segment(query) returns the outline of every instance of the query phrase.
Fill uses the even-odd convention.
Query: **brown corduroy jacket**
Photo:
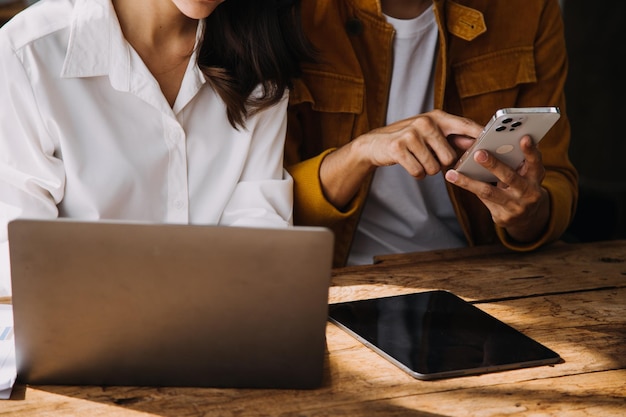
[[[557,0],[433,0],[440,34],[435,81],[435,107],[485,124],[497,109],[506,107],[559,106],[562,116],[539,145],[546,171],[543,187],[550,193],[551,216],[544,234],[535,242],[521,244],[510,239],[505,231],[495,226],[487,209],[475,196],[447,182],[449,194],[469,245],[501,243],[513,250],[528,251],[558,239],[572,221],[578,196],[577,173],[568,158],[570,127],[565,108],[564,86],[567,73],[567,60],[561,11]],[[285,162],[295,184],[294,220],[296,225],[315,225],[330,227],[336,235],[334,266],[345,266],[352,239],[369,187],[369,182],[364,183],[359,193],[348,207],[338,210],[324,198],[319,178],[320,163],[327,153],[366,132],[384,125],[391,73],[394,30],[385,20],[378,0],[302,0],[302,16],[306,33],[320,54],[316,64],[305,64],[303,77],[297,80],[291,92]]]

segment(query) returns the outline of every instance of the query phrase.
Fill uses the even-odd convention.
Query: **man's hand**
[[[329,154],[322,163],[320,175],[326,197],[337,207],[341,208],[352,199],[368,174],[377,167],[399,164],[411,175],[418,179],[436,174],[454,163],[458,156],[455,147],[459,147],[463,150],[467,149],[484,128],[469,119],[452,115],[439,110],[434,110],[371,131],[356,138],[348,144]]]
[[[490,211],[495,224],[506,229],[508,234],[514,239],[520,242],[528,242],[538,238],[545,229],[549,218],[550,206],[548,193],[541,185],[545,175],[545,167],[543,166],[541,154],[532,140],[529,136],[524,136],[519,143],[525,157],[525,162],[516,171],[500,161],[493,155],[483,150],[477,151],[473,156],[476,161],[495,175],[499,180],[495,186],[490,184],[472,179],[453,170],[449,170],[446,174],[446,179],[450,182],[475,194],[486,206]]]

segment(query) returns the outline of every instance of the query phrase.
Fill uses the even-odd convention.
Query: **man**
[[[531,250],[559,238],[573,218],[577,197],[577,173],[567,157],[570,133],[563,91],[567,70],[567,60],[558,0],[513,0],[502,2],[483,0],[343,0],[327,1],[303,0],[302,16],[307,34],[319,52],[317,63],[304,65],[304,74],[292,90],[285,160],[295,181],[295,224],[328,226],[336,233],[335,266],[369,263],[376,254],[425,250],[500,242],[513,250]],[[509,168],[494,156],[480,150],[473,157],[501,180],[494,185],[467,178],[450,168],[498,108],[549,106],[559,106],[562,116],[537,148],[529,137],[520,139],[526,162],[518,169]]]

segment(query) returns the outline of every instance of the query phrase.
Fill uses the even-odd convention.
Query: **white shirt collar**
[[[76,78],[108,75],[112,86],[119,91],[131,91],[133,84],[139,83],[143,84],[145,80],[132,79],[138,75],[131,70],[131,47],[126,40],[123,34],[113,6],[110,0],[76,0],[72,18],[68,47],[61,75],[62,78]],[[189,65],[181,91],[187,102],[207,80],[197,65]],[[204,30],[204,20],[199,22],[196,38],[196,46]],[[195,51],[190,61],[195,63],[196,57]]]
[[[112,5],[111,0],[76,0],[72,18],[68,47],[61,75],[64,78],[100,76],[110,74],[117,74],[122,76],[121,81],[125,81],[127,85],[130,64],[129,47],[124,38]]]

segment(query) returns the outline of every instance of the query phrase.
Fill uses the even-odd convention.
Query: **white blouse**
[[[40,2],[28,8],[0,29],[0,295],[10,294],[9,266],[6,224],[16,217],[46,218],[113,219],[159,222],[264,227],[289,227],[292,223],[292,179],[283,168],[283,149],[286,125],[287,95],[279,104],[248,119],[245,129],[236,130],[228,122],[224,103],[209,85],[192,57],[173,108],[169,106],[156,81],[132,47],[125,41],[110,0],[59,0]]]

